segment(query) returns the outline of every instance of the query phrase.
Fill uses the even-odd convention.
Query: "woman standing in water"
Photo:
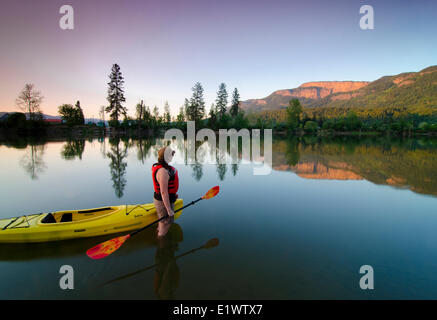
[[[167,232],[169,227],[173,221],[174,217],[174,203],[178,197],[177,193],[179,185],[178,171],[167,163],[172,161],[175,152],[169,147],[164,147],[159,150],[158,155],[158,162],[152,165],[152,176],[154,188],[154,203],[158,217],[161,218],[167,215],[170,217],[158,223],[158,237],[163,237]]]

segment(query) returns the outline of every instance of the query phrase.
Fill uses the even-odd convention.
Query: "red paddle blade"
[[[216,186],[212,188],[201,198],[204,199],[209,199],[215,197],[219,192],[219,186]]]
[[[219,245],[219,239],[215,238],[211,239],[203,246],[203,247],[207,249],[213,248]]]
[[[102,243],[90,249],[86,252],[89,257],[93,259],[101,259],[111,254],[115,251],[130,237],[129,233],[128,235],[115,238]]]

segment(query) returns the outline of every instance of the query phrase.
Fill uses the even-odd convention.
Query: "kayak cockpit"
[[[105,207],[106,208],[91,209],[87,210],[73,211],[62,211],[51,213],[46,214],[40,221],[41,224],[50,224],[70,222],[76,222],[81,221],[98,218],[115,212],[119,208]]]

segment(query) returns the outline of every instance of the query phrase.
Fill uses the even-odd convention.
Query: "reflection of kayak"
[[[62,211],[30,215],[0,220],[0,243],[18,243],[55,241],[79,238],[91,237],[109,234],[124,232],[141,228],[157,219],[156,211],[153,204],[144,204],[140,205],[125,205],[83,210],[76,210]],[[182,198],[175,201],[175,210],[180,209],[183,205]],[[182,211],[175,213],[175,218],[179,217]]]
[[[0,261],[25,261],[43,259],[49,259],[70,258],[80,256],[85,257],[84,252],[84,248],[89,248],[99,241],[105,241],[114,235],[101,236],[99,239],[93,238],[86,238],[63,241],[61,246],[58,242],[32,243],[0,243]],[[150,228],[137,236],[132,238],[124,250],[120,251],[119,255],[130,255],[138,251],[154,248],[159,244],[157,239],[156,228]],[[183,230],[177,223],[173,223],[167,233],[166,238],[170,238],[174,241],[179,242],[183,241]]]

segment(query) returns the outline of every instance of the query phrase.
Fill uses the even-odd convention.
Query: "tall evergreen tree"
[[[136,108],[136,114],[138,123],[141,123],[143,121],[145,110],[145,106],[143,102],[143,100],[141,100],[140,103],[137,103]]]
[[[106,126],[105,123],[105,106],[101,106],[99,110],[99,114],[101,122],[102,122],[104,128]]]
[[[203,95],[203,88],[200,82],[197,82],[192,89],[193,93],[188,106],[187,111],[187,119],[190,120],[198,122],[204,117],[205,111],[205,103]]]
[[[236,87],[233,92],[231,106],[230,110],[230,114],[234,117],[236,117],[237,116],[239,111],[240,97],[240,96],[238,91]]]
[[[212,104],[209,113],[208,125],[210,129],[215,129],[217,125],[217,109],[213,102]]]
[[[184,106],[183,105],[185,117],[188,121],[189,120],[188,118],[188,114],[190,107],[190,101],[186,98],[185,97]]]
[[[185,122],[185,114],[184,107],[180,107],[179,114],[177,116],[176,121],[179,122]]]
[[[170,109],[168,101],[166,101],[165,104],[164,109],[164,113],[163,117],[165,122],[168,124],[171,122],[171,118]]]
[[[153,126],[154,119],[153,118],[151,113],[150,108],[149,106],[144,106],[143,116],[143,120],[146,127],[150,127]]]
[[[111,74],[109,75],[110,81],[108,84],[109,88],[108,89],[108,95],[107,99],[110,105],[106,107],[106,112],[109,112],[112,120],[118,121],[119,117],[123,114],[126,119],[127,113],[127,108],[123,107],[122,103],[126,101],[124,95],[124,91],[123,87],[124,83],[124,79],[121,73],[120,68],[118,64],[114,64],[111,70]]]
[[[157,127],[161,125],[162,119],[159,112],[159,108],[155,105],[153,109],[153,121],[155,125],[155,127]]]
[[[227,108],[228,98],[228,94],[227,92],[225,83],[221,83],[219,86],[219,91],[217,92],[216,105],[218,113],[221,116],[219,117],[223,117],[226,112]]]
[[[136,105],[136,109],[137,127],[138,131],[140,130],[143,124],[145,115],[145,106],[143,100],[142,100]]]
[[[75,122],[78,124],[82,124],[82,126],[85,122],[83,111],[80,105],[80,101],[77,101],[75,107]]]

